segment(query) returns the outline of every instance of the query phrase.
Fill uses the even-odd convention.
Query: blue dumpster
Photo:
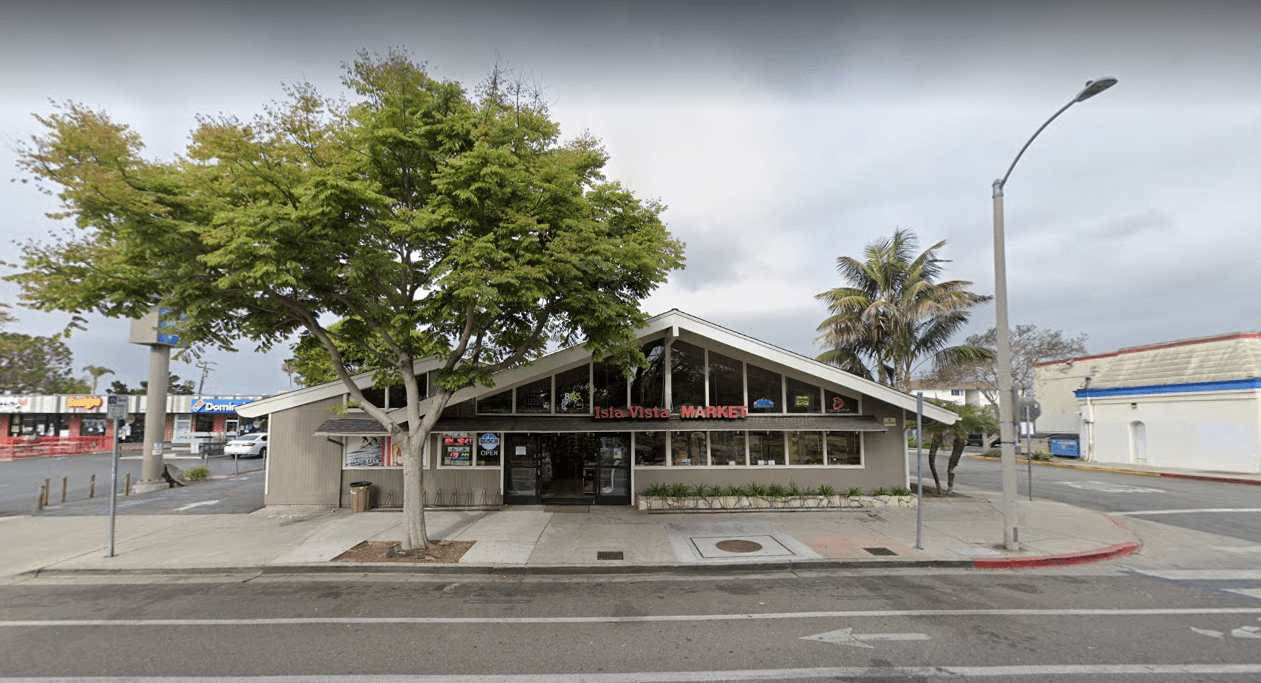
[[[1063,457],[1072,457],[1076,458],[1081,457],[1078,435],[1070,436],[1055,436],[1048,439],[1049,447],[1051,455]]]

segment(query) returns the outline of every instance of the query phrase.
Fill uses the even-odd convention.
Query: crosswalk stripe
[[[1136,570],[1137,573],[1152,577],[1170,580],[1207,580],[1227,581],[1250,580],[1261,580],[1261,569],[1237,570],[1202,569],[1200,570]]]
[[[1209,509],[1176,509],[1170,510],[1166,509],[1158,510],[1134,511],[1109,512],[1109,516],[1138,516],[1161,515],[1187,514],[1208,513],[1216,513],[1261,512],[1261,508],[1211,508]]]

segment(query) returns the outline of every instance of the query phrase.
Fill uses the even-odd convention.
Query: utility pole
[[[195,365],[202,371],[197,393],[198,397],[203,395],[204,383],[210,367],[215,365],[218,363],[202,360]]]

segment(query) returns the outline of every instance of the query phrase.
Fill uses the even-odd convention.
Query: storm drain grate
[[[597,560],[623,560],[624,556],[623,551],[597,551]]]
[[[896,556],[896,553],[891,549],[883,547],[867,547],[863,549],[872,555],[881,556]]]

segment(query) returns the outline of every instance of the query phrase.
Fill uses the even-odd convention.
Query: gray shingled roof
[[[1111,358],[1105,360],[1092,382],[1093,389],[1187,384],[1261,378],[1261,333],[1241,333],[1225,336],[1122,349]]]
[[[381,436],[388,435],[388,431],[378,422],[374,418],[359,416],[343,416],[326,420],[312,433],[322,436]]]

